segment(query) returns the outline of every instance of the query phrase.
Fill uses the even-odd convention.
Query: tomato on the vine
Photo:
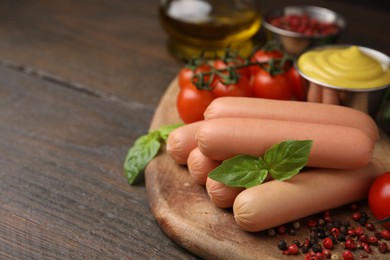
[[[290,82],[292,89],[293,94],[296,100],[301,101],[305,101],[306,99],[306,91],[305,80],[300,75],[293,65],[290,69],[285,72],[287,77]]]
[[[386,172],[376,178],[372,184],[369,191],[368,197],[368,201],[369,207],[375,217],[380,220],[390,217],[390,172]],[[388,229],[390,229],[390,222],[383,224]]]
[[[268,62],[272,59],[280,59],[284,57],[284,53],[280,50],[276,49],[272,50],[267,50],[259,49],[261,50],[257,50],[252,56],[250,60],[252,62],[257,62],[259,63]],[[252,66],[251,71],[252,69],[252,75],[254,74],[261,69],[259,66]]]
[[[211,73],[212,69],[210,65],[204,63],[199,65],[194,67],[195,66],[184,67],[179,71],[178,78],[178,83],[180,88],[182,88],[190,83],[192,83],[193,76],[199,73]],[[206,75],[203,80],[206,82],[210,80],[210,75]],[[213,78],[211,81],[214,82],[217,80]]]
[[[219,59],[218,59],[213,62],[213,67],[217,70],[221,70],[228,69],[229,66],[239,66],[244,64],[245,62],[246,61],[242,58],[237,57],[235,61],[229,61],[227,62],[223,60]],[[244,66],[240,68],[235,69],[237,70],[235,71],[239,74],[248,78],[248,80],[251,78],[252,72],[249,66]]]
[[[177,110],[181,119],[182,119],[184,123],[191,123],[197,121],[203,120],[204,117],[203,114],[206,109],[215,97],[211,90],[202,89],[198,89],[195,85],[190,82],[183,86],[180,90],[177,97],[177,103],[176,101]]]
[[[292,90],[290,86],[290,82],[284,74],[270,75],[267,71],[263,70],[259,70],[253,77],[253,83],[252,81],[254,93],[255,97],[273,99],[286,100],[290,100],[292,97]]]
[[[220,80],[217,81],[213,86],[213,92],[216,97],[230,96],[243,97],[249,97],[253,96],[253,90],[251,86],[247,77],[243,76],[239,76],[239,78],[236,83],[233,83],[225,84]]]

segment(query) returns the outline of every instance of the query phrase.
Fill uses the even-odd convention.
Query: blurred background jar
[[[159,15],[162,26],[169,36],[168,47],[171,53],[180,59],[187,60],[200,55],[202,52],[206,58],[211,58],[217,56],[222,56],[227,47],[238,51],[242,56],[246,56],[250,55],[253,49],[253,44],[252,37],[257,33],[260,28],[262,19],[259,7],[255,0],[161,0],[159,7]]]

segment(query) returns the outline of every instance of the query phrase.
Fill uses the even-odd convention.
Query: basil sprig
[[[124,171],[127,178],[129,184],[133,184],[136,179],[139,175],[144,170],[147,165],[157,154],[160,149],[161,145],[166,142],[169,134],[175,129],[181,126],[182,124],[178,124],[163,126],[156,130],[150,130],[148,134],[140,136],[134,143],[134,144],[129,150],[125,159],[124,164]]]
[[[249,188],[263,183],[269,173],[275,180],[287,180],[299,173],[299,172],[307,163],[313,141],[311,140],[288,140],[274,145],[265,152],[264,156],[259,158],[247,155],[238,155],[222,162],[222,164],[209,173],[209,177],[214,180],[221,182],[227,186],[236,187],[242,187]]]

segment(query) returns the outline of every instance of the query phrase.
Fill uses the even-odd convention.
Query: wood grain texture
[[[163,230],[175,241],[192,252],[206,259],[279,259],[283,258],[277,244],[279,240],[284,239],[290,243],[294,238],[301,242],[311,234],[308,228],[300,230],[295,236],[286,235],[268,236],[266,232],[249,233],[242,230],[236,225],[231,210],[217,208],[209,199],[204,186],[198,185],[193,181],[186,167],[176,164],[164,150],[146,168],[146,183],[151,210]],[[156,128],[165,124],[178,123],[180,119],[173,109],[178,89],[176,78],[171,84],[162,99],[153,119],[151,127]],[[376,145],[375,156],[385,164],[387,169],[390,169],[390,139],[382,133],[381,138]],[[351,212],[347,206],[332,210],[332,218],[342,220],[350,220]],[[388,258],[375,250],[375,259],[384,259]],[[341,255],[343,251],[339,245],[333,252]],[[366,202],[362,202],[362,209],[369,212]],[[310,216],[300,221],[303,225],[309,219],[317,216]],[[302,258],[302,254],[296,257],[288,256],[288,258]]]
[[[85,94],[27,75],[20,74],[10,69],[0,68],[1,87],[0,98],[0,217],[0,251],[6,259],[53,259],[52,255],[59,259],[75,258],[80,259],[147,259],[152,255],[157,255],[163,258],[192,258],[192,256],[167,239],[156,224],[151,214],[143,185],[129,186],[122,172],[122,164],[131,139],[136,138],[142,131],[142,125],[146,123],[148,110],[140,109],[136,112],[125,104]]]

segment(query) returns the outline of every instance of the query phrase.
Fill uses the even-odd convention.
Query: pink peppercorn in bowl
[[[312,6],[289,6],[281,8],[275,9],[268,12],[264,15],[264,27],[266,30],[269,39],[277,39],[282,45],[285,50],[292,55],[298,55],[310,48],[335,43],[343,30],[345,29],[346,25],[345,19],[339,14],[331,10],[322,7]]]

